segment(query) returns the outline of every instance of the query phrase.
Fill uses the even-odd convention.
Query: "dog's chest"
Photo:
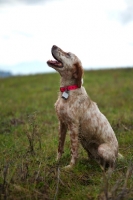
[[[59,118],[60,119],[65,122],[67,120],[71,120],[74,116],[75,111],[73,107],[72,108],[68,102],[70,100],[65,100],[61,98],[57,100],[55,104],[55,109],[57,114]]]

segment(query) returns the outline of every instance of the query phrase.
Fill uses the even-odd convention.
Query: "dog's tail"
[[[123,160],[124,158],[124,156],[120,153],[118,153],[118,160]]]

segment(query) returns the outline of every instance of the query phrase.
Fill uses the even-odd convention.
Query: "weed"
[[[127,199],[131,198],[133,194],[132,189],[133,191],[133,187],[131,188],[128,184],[128,183],[130,180],[130,178],[133,174],[133,164],[130,164],[128,168],[125,176],[120,178],[116,181],[112,187],[113,188],[110,188],[111,176],[111,174],[105,173],[103,175],[103,181],[104,185],[103,192],[100,194],[98,199],[101,200],[118,200]]]
[[[39,131],[38,123],[34,120],[36,120],[36,115],[35,113],[29,116],[28,117],[28,121],[29,123],[27,125],[26,135],[28,139],[29,143],[29,152],[33,155],[35,155],[35,146],[37,142],[39,143],[39,147],[41,150],[41,135]]]

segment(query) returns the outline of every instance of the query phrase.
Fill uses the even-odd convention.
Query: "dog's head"
[[[83,73],[83,70],[81,62],[78,58],[77,56],[72,53],[68,52],[70,53],[65,52],[58,47],[54,45],[51,50],[51,52],[54,58],[55,58],[54,62],[53,60],[48,60],[47,63],[49,66],[53,68],[60,73],[60,75],[64,78],[71,79],[75,79],[75,81],[79,88],[80,86],[81,88],[81,81]]]

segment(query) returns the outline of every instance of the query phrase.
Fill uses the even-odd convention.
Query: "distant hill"
[[[47,65],[46,62],[38,61],[28,61],[30,62],[26,61],[28,62],[15,63],[17,64],[9,65],[0,65],[0,72],[3,71],[1,72],[5,71],[3,72],[9,72],[9,76],[11,74],[12,76],[17,75],[15,76],[22,75],[26,75],[35,74],[39,73],[37,74],[44,73],[55,72],[55,70],[54,70]],[[1,78],[1,73],[0,76]]]
[[[8,71],[6,71],[0,70],[0,78],[4,78],[7,77],[12,76],[12,73]]]

